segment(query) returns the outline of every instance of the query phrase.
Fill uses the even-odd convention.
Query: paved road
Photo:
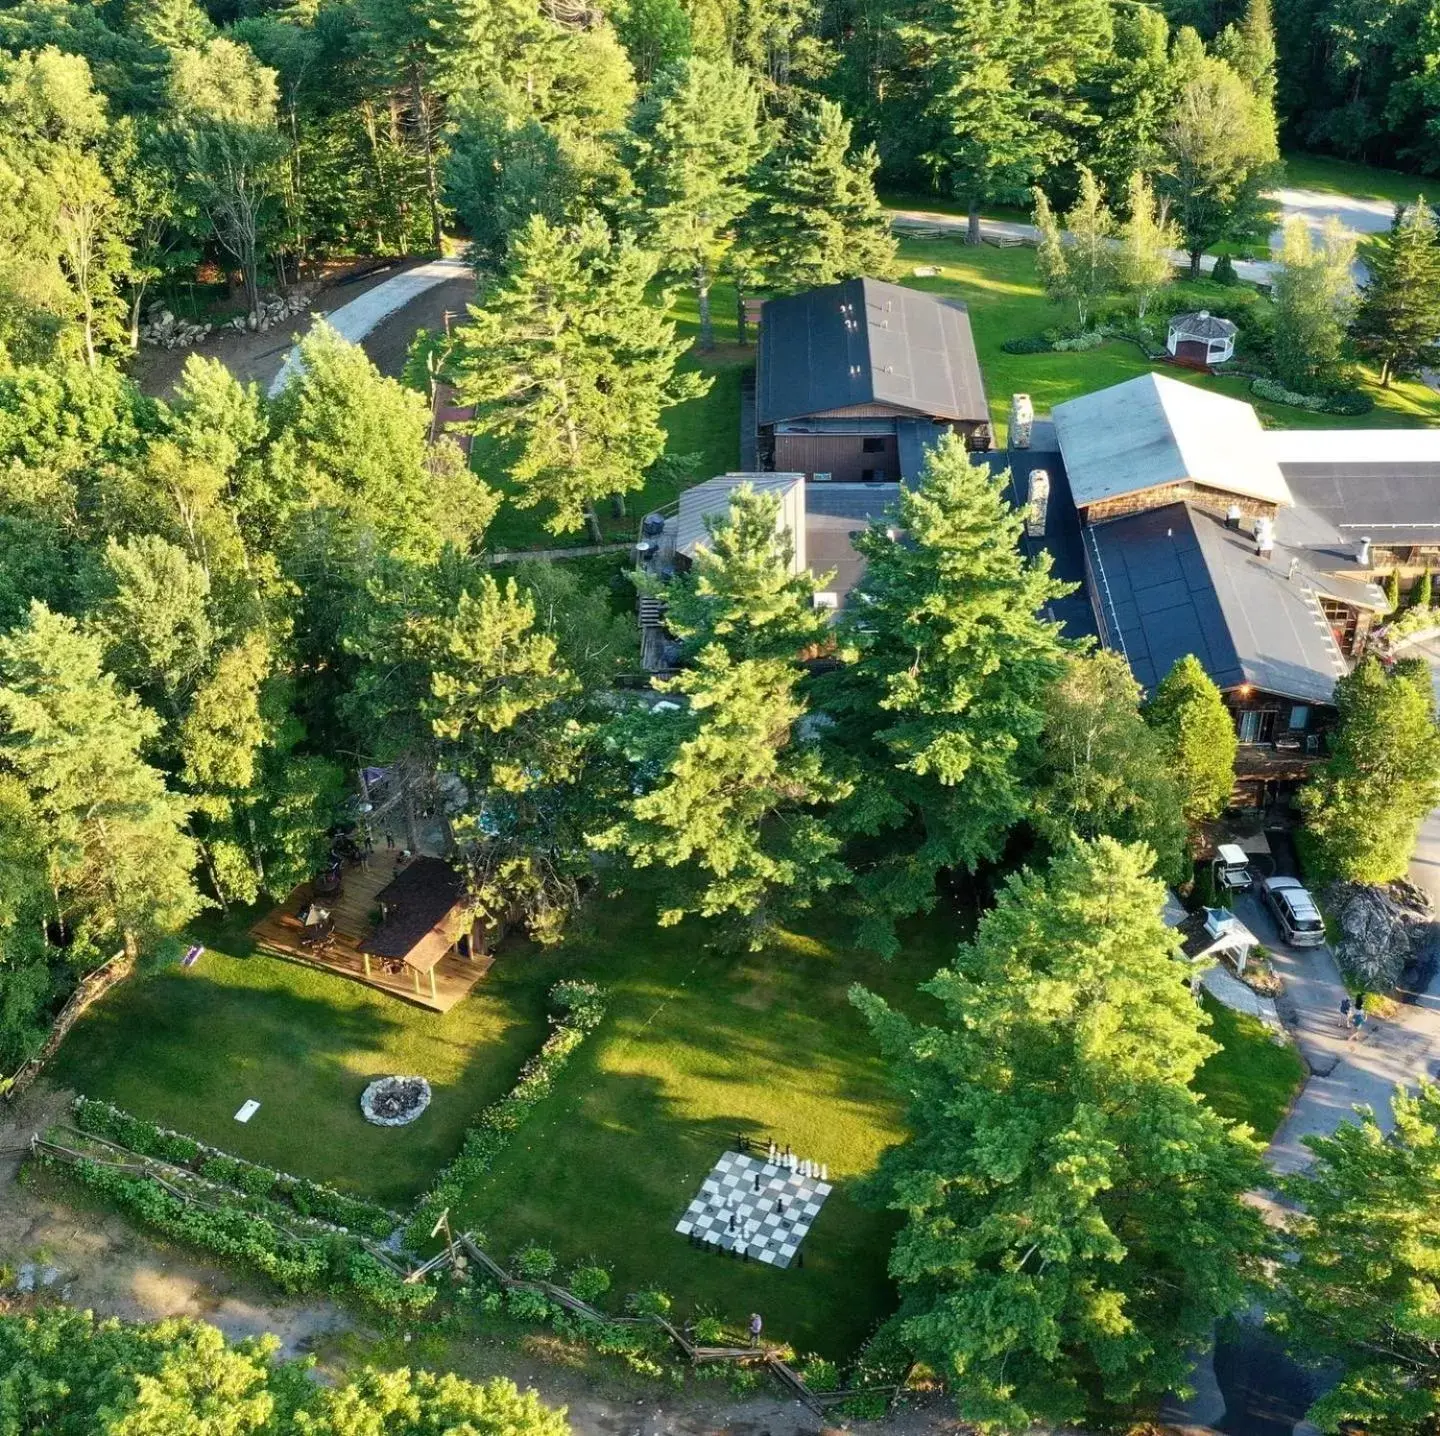
[[[440,284],[469,276],[468,266],[460,259],[437,259],[404,271],[324,316],[326,322],[344,338],[357,343],[389,316],[422,294]],[[298,347],[293,346],[267,391],[274,398],[299,369]]]

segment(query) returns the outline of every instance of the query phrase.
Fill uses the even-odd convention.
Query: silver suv
[[[1293,947],[1322,946],[1326,938],[1323,918],[1311,895],[1296,878],[1283,876],[1264,879],[1262,886],[1263,895],[1277,922],[1283,939]]]

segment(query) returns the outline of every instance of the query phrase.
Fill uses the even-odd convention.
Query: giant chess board
[[[678,1233],[780,1268],[788,1268],[833,1186],[801,1169],[792,1171],[784,1159],[774,1162],[728,1150],[713,1168],[675,1229]]]

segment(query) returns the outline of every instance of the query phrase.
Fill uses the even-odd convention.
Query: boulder
[[[1335,882],[1324,892],[1323,905],[1341,931],[1334,950],[1343,969],[1368,990],[1387,993],[1397,985],[1405,969],[1427,944],[1433,917],[1424,894],[1406,882],[1379,886]]]

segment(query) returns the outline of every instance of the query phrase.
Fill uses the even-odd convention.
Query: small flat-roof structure
[[[1082,515],[1091,505],[1176,484],[1189,484],[1282,507],[1292,503],[1291,492],[1276,460],[1265,445],[1263,431],[1252,405],[1152,372],[1056,406],[1052,415],[1059,446],[1064,456],[1072,499]]]
[[[736,490],[747,485],[755,491],[775,494],[781,499],[776,530],[788,530],[793,541],[792,573],[799,573],[807,566],[805,522],[805,476],[795,473],[730,473],[699,483],[681,493],[675,522],[673,552],[693,560],[697,548],[707,546],[709,535],[706,520],[719,520],[727,516]]]
[[[399,962],[412,974],[418,992],[422,976],[428,979],[434,997],[434,970],[469,930],[471,906],[462,877],[442,859],[420,855],[398,870],[390,883],[379,892],[375,901],[383,916],[359,947],[368,972],[370,956],[392,963]]]
[[[757,421],[762,426],[861,405],[880,404],[930,418],[988,424],[989,414],[967,309],[961,302],[869,278],[857,278],[766,302],[757,356]]]
[[[1257,555],[1253,538],[1190,504],[1178,503],[1135,514],[1084,530],[1094,581],[1092,590],[1107,645],[1123,652],[1138,683],[1151,691],[1178,659],[1193,653],[1222,691],[1251,687],[1306,703],[1332,703],[1335,680],[1348,670],[1317,599],[1314,576],[1300,568],[1290,577],[1290,553],[1279,549],[1268,559]]]

